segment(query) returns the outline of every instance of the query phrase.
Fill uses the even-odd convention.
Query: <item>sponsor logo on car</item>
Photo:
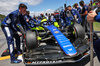
[[[69,45],[62,46],[64,47],[64,48],[72,46],[71,44]],[[69,48],[68,50],[70,50]]]
[[[59,31],[55,31],[54,33],[59,33]]]

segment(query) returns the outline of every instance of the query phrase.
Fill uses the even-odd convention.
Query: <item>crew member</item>
[[[78,5],[78,3],[75,3],[74,6],[77,10],[79,13],[80,15],[82,11],[81,9]]]
[[[100,22],[100,13],[96,14],[96,12],[92,11],[91,10],[87,17],[87,21],[91,23],[95,22],[97,22],[95,21]],[[96,53],[97,57],[100,63],[100,39],[99,39],[97,40],[93,43],[93,46]]]
[[[25,14],[27,7],[26,5],[21,3],[18,8],[18,10],[16,10],[7,15],[7,16],[1,24],[1,27],[6,37],[7,42],[10,55],[11,59],[11,63],[19,63],[23,61],[21,60],[16,59],[14,49],[14,39],[15,37],[16,42],[17,52],[18,50],[18,55],[21,54],[20,45],[20,37],[17,32],[19,31],[20,32],[19,28],[17,27],[17,23],[20,23],[27,31],[29,29],[27,25],[25,20],[24,19],[24,15],[22,14]]]
[[[70,6],[68,6],[68,10],[70,11],[73,16],[76,21],[77,19],[77,23],[80,24],[82,21],[81,17],[78,11],[74,9]]]
[[[79,3],[82,8],[82,12],[81,17],[82,17],[82,21],[81,25],[82,25],[86,32],[89,31],[89,24],[86,19],[88,12],[88,7],[89,6],[85,5],[84,1],[80,1]]]

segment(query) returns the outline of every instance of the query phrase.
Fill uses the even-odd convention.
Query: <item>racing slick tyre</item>
[[[77,38],[79,38],[84,39],[85,35],[85,31],[83,27],[79,24],[74,24],[74,28],[76,35],[77,33]]]
[[[25,37],[26,43],[26,47],[29,49],[27,50],[31,50],[37,47],[38,45],[37,37],[36,32],[33,32],[29,30],[30,31],[26,31],[26,39]]]
[[[83,27],[79,24],[74,24],[70,26],[69,25],[68,32],[70,32],[70,37],[73,38],[77,39],[78,38],[84,39],[85,35],[85,31]]]

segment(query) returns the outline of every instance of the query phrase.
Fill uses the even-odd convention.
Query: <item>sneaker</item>
[[[17,60],[19,59],[15,60],[12,60],[11,63],[21,63],[23,61],[21,60]]]

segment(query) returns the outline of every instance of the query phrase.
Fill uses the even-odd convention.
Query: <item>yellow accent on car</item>
[[[38,27],[34,27],[30,29],[34,30],[44,30],[44,28],[40,26]]]
[[[38,36],[37,37],[38,40],[42,40],[42,38]]]
[[[47,20],[48,19],[45,19],[41,20],[41,22],[46,22]]]
[[[59,26],[58,22],[54,22],[54,26],[58,28]]]
[[[73,31],[73,36],[75,33],[75,31]]]
[[[71,26],[73,23],[74,22],[71,22]]]

